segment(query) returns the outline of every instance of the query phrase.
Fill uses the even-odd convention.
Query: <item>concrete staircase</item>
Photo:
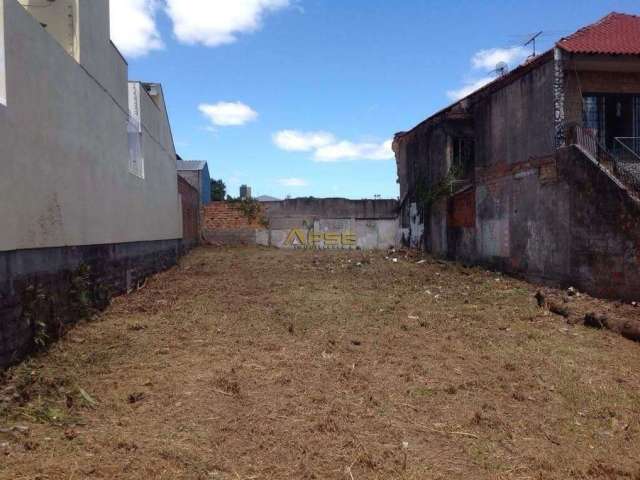
[[[567,142],[577,147],[589,158],[603,169],[615,181],[625,188],[635,199],[640,198],[640,138],[615,138],[615,149],[612,151],[604,146],[592,132],[579,125],[573,125],[567,129]]]

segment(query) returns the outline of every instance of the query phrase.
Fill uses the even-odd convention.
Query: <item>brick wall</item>
[[[199,192],[183,178],[178,175],[178,190],[181,197],[182,203],[183,233],[183,242],[186,248],[190,248],[198,244],[200,237],[200,203]]]
[[[213,202],[203,208],[203,235],[206,241],[213,244],[236,245],[256,244],[256,231],[267,228],[260,222],[260,218],[256,218],[250,221],[237,203],[231,202]]]
[[[470,189],[467,191],[463,192],[451,197],[449,208],[449,226],[453,228],[475,228],[475,189]]]
[[[223,230],[243,228],[258,229],[263,229],[265,228],[257,218],[251,222],[239,207],[237,203],[231,202],[213,202],[204,207],[204,226],[205,230]]]

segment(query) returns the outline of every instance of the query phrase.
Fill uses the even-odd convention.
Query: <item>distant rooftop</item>
[[[579,30],[573,34],[560,40],[556,45],[569,53],[622,55],[640,55],[640,16],[613,12],[598,21]]]
[[[274,197],[266,195],[262,195],[255,198],[258,202],[264,202],[277,201],[281,201],[281,199]]]
[[[207,161],[193,161],[177,160],[176,164],[177,166],[177,170],[182,171],[199,171],[204,169],[207,164]]]

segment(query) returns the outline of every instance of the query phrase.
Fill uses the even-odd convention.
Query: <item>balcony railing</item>
[[[584,151],[597,163],[607,169],[626,186],[640,194],[640,138],[634,137],[621,137],[615,138],[613,150],[608,149],[598,138],[595,132],[580,125],[575,124],[565,127],[567,143],[579,146]]]
[[[614,173],[626,184],[638,192],[640,192],[640,137],[619,137],[615,139],[614,154],[616,158]]]

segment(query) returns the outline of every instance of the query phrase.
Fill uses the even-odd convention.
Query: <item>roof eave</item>
[[[550,49],[527,63],[518,67],[504,76],[500,77],[477,90],[442,109],[433,114],[406,132],[400,132],[395,134],[394,141],[410,136],[422,127],[452,110],[457,106],[475,99],[480,96],[489,95],[514,82],[522,76],[553,58],[553,49]]]

